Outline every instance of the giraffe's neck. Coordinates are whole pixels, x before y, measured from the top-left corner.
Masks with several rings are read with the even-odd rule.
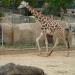
[[[44,20],[45,23],[44,19],[50,19],[48,17],[44,15],[40,12],[39,12],[34,8],[32,8],[29,4],[26,8],[38,19],[39,22],[40,20],[41,24]]]

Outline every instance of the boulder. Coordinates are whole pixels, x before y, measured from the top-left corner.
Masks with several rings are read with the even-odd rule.
[[[30,66],[26,66],[16,65],[12,63],[9,63],[1,67],[0,68],[0,75],[45,75],[44,71],[41,69],[34,67]]]

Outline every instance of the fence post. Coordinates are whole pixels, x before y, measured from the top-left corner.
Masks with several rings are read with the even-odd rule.
[[[2,28],[2,48],[4,46],[3,41],[4,43],[3,32],[3,25]]]

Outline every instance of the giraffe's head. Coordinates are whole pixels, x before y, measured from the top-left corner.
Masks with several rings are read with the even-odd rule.
[[[24,1],[22,1],[18,7],[19,8],[23,8],[28,6],[28,2]]]

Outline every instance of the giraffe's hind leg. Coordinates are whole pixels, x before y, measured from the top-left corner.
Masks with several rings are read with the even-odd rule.
[[[69,35],[70,37],[69,32],[66,32],[64,30],[61,38],[63,41],[66,47],[67,51],[67,55],[68,57],[70,53],[69,50],[70,46],[69,37]]]
[[[59,40],[57,37],[54,45],[50,52],[46,55],[49,56],[52,54],[52,53],[54,49],[55,47],[56,49],[57,44],[58,46]]]
[[[71,55],[70,54],[69,50],[70,46],[69,40],[66,40],[66,38],[63,39],[65,45],[67,49],[67,56]]]

